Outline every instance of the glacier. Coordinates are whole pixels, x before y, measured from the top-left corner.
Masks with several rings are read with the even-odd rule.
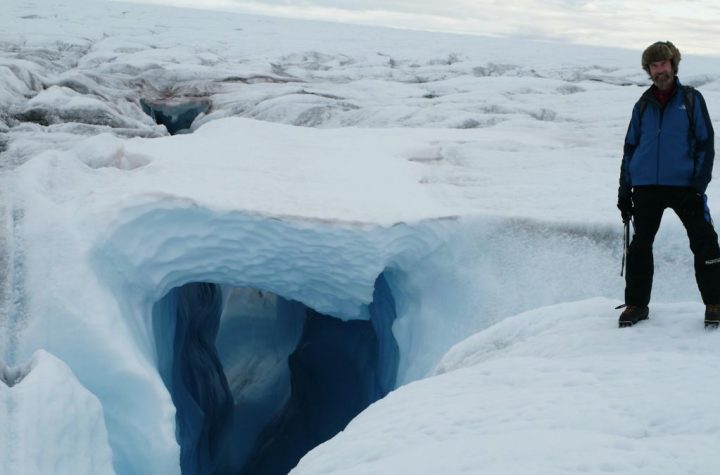
[[[658,321],[615,342],[613,307],[622,295],[620,226],[614,204],[621,143],[631,106],[647,82],[635,51],[553,43],[415,32],[113,2],[8,2],[0,22],[0,448],[0,472],[21,474],[368,473],[509,473],[538,465],[538,473],[581,472],[657,473],[660,461],[636,467],[608,462],[621,451],[635,450],[648,460],[657,455],[677,473],[710,473],[715,467],[710,443],[720,426],[713,415],[688,406],[691,396],[711,407],[717,353],[714,336],[697,332],[690,320],[698,308],[690,254],[680,222],[667,216],[655,246]],[[716,58],[687,56],[680,76],[703,91],[713,118],[720,112],[720,83]],[[650,411],[635,411],[612,393],[644,373]],[[613,380],[602,361],[621,367],[623,351],[638,358]],[[665,438],[677,438],[698,463],[669,451]],[[513,437],[537,448],[525,452],[513,450]],[[712,211],[720,192],[714,181],[708,191]],[[585,456],[589,446],[603,445],[596,458]],[[567,414],[549,403],[555,398],[566,402]],[[664,368],[684,378],[656,377]],[[705,420],[694,430],[683,418]],[[598,411],[598,420],[580,417],[591,409]],[[490,448],[470,457],[470,445]],[[653,415],[667,411],[668,424]],[[691,370],[705,357],[706,369]]]

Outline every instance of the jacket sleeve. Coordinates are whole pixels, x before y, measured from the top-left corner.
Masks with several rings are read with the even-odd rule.
[[[624,144],[619,183],[618,196],[619,200],[626,198],[631,195],[632,188],[629,167],[630,161],[639,142],[640,128],[640,100],[634,106],[625,139]]]
[[[714,148],[714,131],[704,98],[697,90],[694,94],[695,106],[693,110],[695,124],[694,145],[691,149],[694,154],[695,171],[692,185],[694,189],[701,193],[704,193],[712,177],[712,171],[715,153]]]

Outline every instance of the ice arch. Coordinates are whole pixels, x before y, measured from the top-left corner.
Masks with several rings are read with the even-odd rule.
[[[293,433],[306,412],[302,405],[309,392],[303,385],[303,372],[318,371],[311,363],[320,359],[311,349],[333,346],[316,343],[323,339],[334,344],[329,357],[338,361],[352,353],[359,358],[349,364],[375,368],[353,377],[363,385],[353,410],[360,410],[394,387],[396,379],[402,379],[402,354],[410,344],[409,336],[392,331],[396,308],[408,308],[402,283],[404,270],[434,251],[442,242],[436,223],[399,224],[391,226],[260,216],[237,212],[217,211],[170,199],[122,211],[94,256],[96,267],[114,294],[137,346],[164,381],[164,387],[173,371],[187,371],[207,378],[203,384],[170,391],[186,403],[174,402],[175,408],[191,407],[197,399],[209,401],[217,414],[201,421],[188,411],[189,431],[175,436],[181,441],[186,434],[206,453],[242,440],[248,449],[237,460],[222,454],[218,468],[244,466],[248,473],[280,473],[303,453],[285,459],[283,467],[273,465],[278,453],[289,452],[273,435],[278,430]],[[241,394],[276,394],[268,389],[285,385],[274,400],[263,401],[265,420],[255,422],[254,431],[237,431],[238,403],[233,393],[238,373],[233,366],[238,361],[248,361],[231,354],[225,339],[237,322],[222,313],[237,308],[237,293],[272,295],[285,318],[295,317],[295,323],[285,326],[284,343],[290,363],[285,384],[276,379]],[[136,442],[138,425],[167,424],[144,413],[143,421],[128,420],[114,405],[125,407],[141,403],[124,400],[136,397],[126,390],[122,395],[103,397],[110,440],[116,454],[142,453]],[[198,358],[202,364],[173,370],[174,338],[168,335],[182,305],[195,310],[182,317],[188,322],[197,309],[209,325],[189,327],[206,349],[217,331],[217,347]],[[334,421],[336,433],[348,422],[352,412],[342,407]],[[315,432],[313,446],[333,434],[323,421]],[[126,474],[142,465],[142,460],[122,460],[115,463]],[[343,328],[351,328],[351,334],[366,335],[356,341],[340,335]],[[335,379],[348,364],[325,368]],[[314,400],[332,400],[337,387],[325,394],[313,395]],[[263,302],[244,296],[240,301],[251,306]],[[208,381],[216,391],[211,394],[200,394]],[[233,405],[232,423],[226,423],[229,405]],[[225,366],[223,376],[216,366],[220,363]],[[152,426],[141,429],[152,434]]]

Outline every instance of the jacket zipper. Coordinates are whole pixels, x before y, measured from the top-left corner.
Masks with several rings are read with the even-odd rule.
[[[661,106],[660,109],[659,122],[657,136],[657,144],[656,151],[657,149],[656,158],[656,185],[660,185],[659,180],[660,156],[660,141],[662,129],[664,112],[665,106]]]

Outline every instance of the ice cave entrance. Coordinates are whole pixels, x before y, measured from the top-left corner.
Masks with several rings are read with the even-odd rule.
[[[376,279],[372,303],[365,308],[367,319],[345,321],[319,313],[303,304],[260,289],[238,288],[207,282],[189,283],[173,289],[153,306],[153,326],[158,354],[159,370],[176,406],[176,436],[181,449],[182,475],[232,474],[237,475],[286,475],[308,451],[334,436],[371,403],[385,396],[395,386],[399,359],[398,347],[391,329],[396,316],[395,301],[384,273]]]
[[[202,113],[207,113],[211,105],[208,100],[194,100],[175,104],[159,102],[152,102],[141,98],[140,103],[142,110],[154,120],[157,124],[165,126],[171,135],[188,132],[194,120]]]

